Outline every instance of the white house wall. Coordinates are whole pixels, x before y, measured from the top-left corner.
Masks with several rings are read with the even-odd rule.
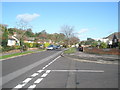
[[[16,45],[16,41],[14,40],[8,40],[8,44],[6,45],[11,46]]]

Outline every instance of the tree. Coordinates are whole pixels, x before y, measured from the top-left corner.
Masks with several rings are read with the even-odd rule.
[[[2,36],[2,45],[3,47],[7,47],[8,39],[8,32],[7,27],[6,27],[4,32]]]
[[[29,27],[30,30],[31,26],[28,24],[29,23],[22,20],[20,20],[16,23],[18,28],[24,31],[20,38],[20,40],[21,52],[23,50],[25,46],[23,40],[23,38],[25,34]]]
[[[27,29],[26,33],[24,34],[29,37],[34,37],[35,36],[31,29]]]
[[[72,26],[64,25],[61,27],[61,31],[65,36],[67,43],[67,45],[70,45],[70,38],[74,35],[73,30],[74,32],[74,27]]]
[[[70,38],[70,44],[73,45],[79,42],[80,41],[78,37],[73,36],[73,37]]]

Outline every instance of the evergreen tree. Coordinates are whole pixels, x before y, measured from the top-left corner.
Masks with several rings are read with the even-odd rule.
[[[6,27],[5,30],[2,36],[2,46],[5,47],[7,46],[8,40],[8,31]]]

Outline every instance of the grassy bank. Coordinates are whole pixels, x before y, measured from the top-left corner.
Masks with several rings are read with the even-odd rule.
[[[16,53],[8,55],[0,56],[0,59],[5,59],[16,56],[28,54],[34,53],[38,51],[44,51],[42,50],[37,50],[35,51],[31,51],[21,52],[23,53],[19,52],[21,53]]]
[[[65,54],[69,54],[74,53],[76,52],[76,48],[74,47],[70,48],[69,49],[64,51]]]

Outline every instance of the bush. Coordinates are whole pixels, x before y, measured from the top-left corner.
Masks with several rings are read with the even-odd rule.
[[[2,52],[13,50],[16,48],[13,46],[7,46],[2,48]]]
[[[120,50],[120,42],[118,42],[118,46]]]
[[[94,42],[90,45],[93,47],[97,47],[98,42],[97,44],[97,42]]]
[[[30,47],[29,43],[24,43],[24,45],[25,45],[30,48]]]
[[[103,42],[101,42],[100,47],[101,48],[107,48],[107,44]]]
[[[51,44],[49,43],[45,43],[44,46],[47,47]]]
[[[17,45],[13,47],[16,49],[20,49],[20,46]]]

